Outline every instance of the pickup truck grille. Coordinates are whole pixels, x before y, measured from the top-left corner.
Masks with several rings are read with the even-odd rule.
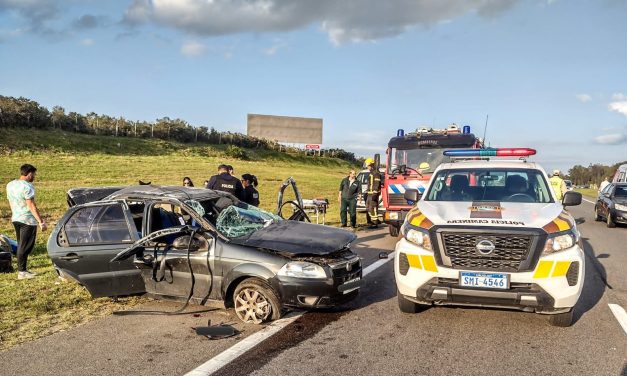
[[[522,263],[529,258],[533,242],[533,235],[474,233],[446,232],[442,232],[442,237],[444,254],[449,257],[453,268],[460,269],[473,269],[503,271],[519,271]],[[482,254],[477,248],[477,244],[483,240],[487,240],[494,244],[495,248],[490,254]]]

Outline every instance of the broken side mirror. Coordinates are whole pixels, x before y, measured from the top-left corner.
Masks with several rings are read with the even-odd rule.
[[[569,191],[564,194],[562,201],[563,206],[576,206],[581,204],[582,200],[582,194],[578,192],[570,191]]]
[[[407,189],[404,194],[404,197],[407,202],[411,205],[415,204],[421,197],[421,196],[420,192],[416,189]]]

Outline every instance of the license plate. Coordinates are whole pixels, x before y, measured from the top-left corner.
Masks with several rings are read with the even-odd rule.
[[[470,272],[460,272],[459,285],[465,287],[487,288],[492,289],[509,289],[509,275],[507,274],[486,273]]]

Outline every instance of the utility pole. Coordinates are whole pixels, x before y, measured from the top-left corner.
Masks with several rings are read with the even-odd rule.
[[[154,138],[154,124],[155,123],[151,124],[151,138]]]
[[[199,141],[198,140],[198,129],[196,126],[195,131],[195,142]]]
[[[137,137],[137,121],[135,121],[134,124],[134,136]]]
[[[116,118],[115,133],[115,137],[118,137],[118,121]]]

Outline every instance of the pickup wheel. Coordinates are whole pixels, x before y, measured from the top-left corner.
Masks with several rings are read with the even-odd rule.
[[[281,316],[281,307],[280,300],[277,295],[269,285],[258,279],[251,278],[243,281],[237,286],[234,292],[233,297],[235,312],[239,319],[244,323],[259,324],[271,320],[278,320]]]
[[[399,310],[404,313],[413,314],[420,312],[426,309],[426,306],[421,305],[413,302],[403,297],[404,296],[397,291],[397,295]]]
[[[393,237],[397,237],[399,233],[399,228],[396,226],[389,224],[391,225],[388,225],[389,234]]]
[[[573,317],[573,312],[572,308],[569,312],[561,313],[553,315],[550,316],[549,321],[552,326],[563,327],[568,327],[572,325]]]

